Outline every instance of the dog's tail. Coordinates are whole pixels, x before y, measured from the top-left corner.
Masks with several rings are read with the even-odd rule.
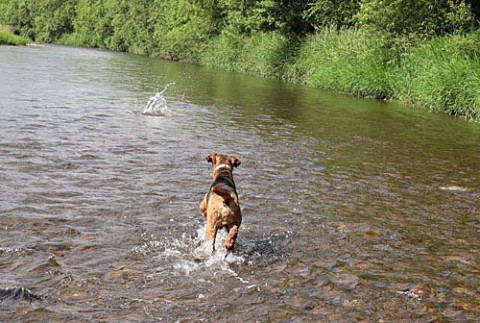
[[[224,185],[216,185],[212,187],[212,192],[213,192],[219,195],[226,200],[232,200],[238,203],[238,198],[237,194],[234,189],[228,186]]]

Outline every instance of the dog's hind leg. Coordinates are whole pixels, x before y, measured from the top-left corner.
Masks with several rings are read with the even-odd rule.
[[[212,256],[215,252],[215,242],[218,229],[214,224],[207,223],[206,235],[207,241],[211,243],[212,247]]]
[[[229,226],[228,235],[224,243],[224,247],[229,251],[234,251],[234,247],[236,240],[238,232],[238,228],[240,228],[236,225],[232,225],[230,228]]]

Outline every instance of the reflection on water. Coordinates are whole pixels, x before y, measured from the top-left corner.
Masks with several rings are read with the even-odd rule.
[[[0,293],[34,295],[42,298],[4,297],[0,306],[2,321],[129,321],[133,322],[196,321],[475,321],[479,315],[480,175],[480,126],[387,103],[327,94],[312,89],[174,63],[101,51],[52,46],[41,48],[0,47],[0,191],[0,257]],[[209,165],[203,158],[214,151],[237,155],[243,163],[234,173],[244,216],[236,253],[225,257],[220,251],[213,257],[205,250],[204,221],[197,208],[209,184]]]

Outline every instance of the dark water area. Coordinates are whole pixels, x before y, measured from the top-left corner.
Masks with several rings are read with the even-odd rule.
[[[394,322],[401,321],[476,322],[480,312],[480,125],[389,103],[335,95],[304,87],[182,64],[96,50],[51,46],[43,47],[0,47],[0,321],[9,322],[228,322],[353,322]],[[243,162],[234,174],[243,214],[236,254],[210,254],[205,241],[205,223],[197,208],[210,183],[209,166],[204,157],[213,152],[233,154]]]

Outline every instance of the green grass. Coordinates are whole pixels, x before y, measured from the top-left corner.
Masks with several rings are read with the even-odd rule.
[[[289,69],[294,61],[298,40],[290,38],[278,32],[272,32],[270,33],[257,33],[249,37],[243,35],[224,33],[210,41],[202,53],[200,61],[202,65],[263,77],[288,80],[289,76]]]
[[[80,47],[87,46],[87,42],[81,35],[74,33],[70,34],[63,34],[57,41],[58,44],[63,45],[75,46]]]
[[[32,42],[31,41],[31,40],[25,37],[20,36],[16,35],[6,27],[1,27],[0,30],[0,45],[25,45]]]
[[[289,38],[282,34],[277,32],[259,33],[250,38],[245,44],[241,50],[238,59],[240,63],[236,70],[240,72],[264,77],[287,80],[288,78],[288,69],[294,61],[296,50],[296,39]]]

